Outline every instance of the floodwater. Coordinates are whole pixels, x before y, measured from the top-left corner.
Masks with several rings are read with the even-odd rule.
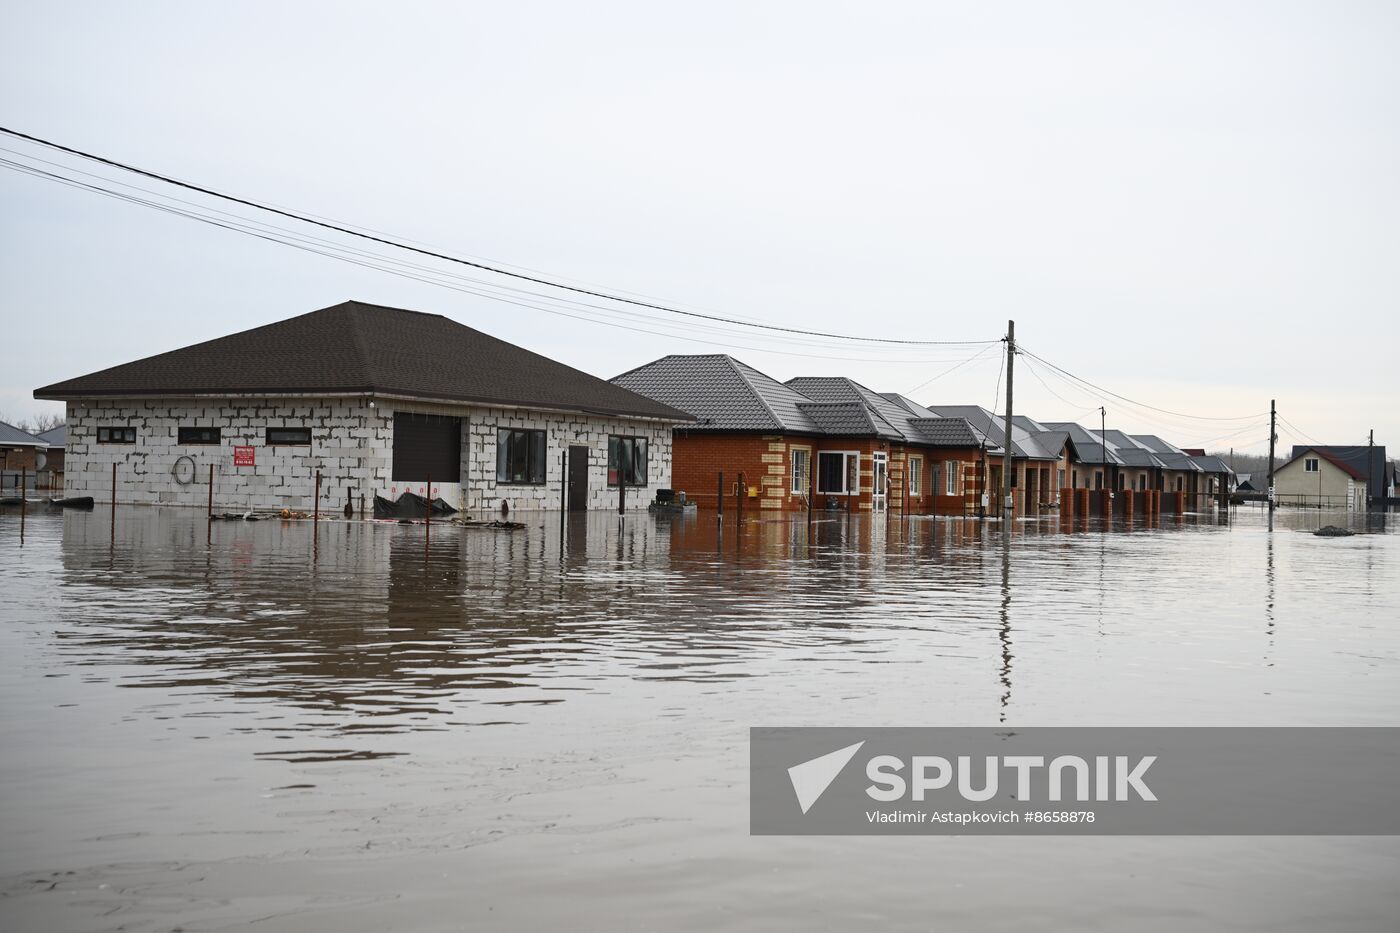
[[[1400,839],[1384,837],[749,837],[746,739],[750,725],[1400,725],[1400,534],[1359,517],[1282,512],[1270,534],[1257,510],[1103,531],[1046,521],[1018,523],[1009,538],[976,522],[855,518],[817,522],[752,521],[718,535],[714,520],[596,514],[573,519],[562,547],[558,515],[531,516],[518,532],[435,526],[426,549],[422,526],[358,523],[301,523],[206,523],[191,512],[133,508],[111,513],[29,514],[22,544],[15,510],[0,512],[0,928],[6,931],[167,930],[560,930],[1023,929],[1395,930],[1400,916]],[[1325,522],[1354,525],[1357,537],[1323,540],[1305,532]]]

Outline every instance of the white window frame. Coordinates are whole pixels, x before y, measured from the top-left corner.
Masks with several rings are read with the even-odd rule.
[[[923,464],[923,457],[918,455],[912,455],[907,458],[907,467],[909,475],[907,481],[908,494],[912,497],[921,497]]]
[[[1304,469],[1306,473],[1316,473],[1320,472],[1320,458],[1305,458],[1304,465]]]
[[[958,494],[958,473],[960,470],[960,461],[948,460],[944,462],[945,478],[945,495],[954,496]]]
[[[812,449],[807,447],[793,447],[789,449],[790,459],[790,477],[791,493],[796,494],[806,494],[810,487],[810,479],[812,475],[813,462]],[[806,458],[806,469],[800,481],[797,467],[797,462],[799,453]]]
[[[822,450],[816,452],[814,460],[816,468],[817,494],[837,496],[835,495],[856,496],[861,492],[859,486],[860,470],[859,462],[860,456],[859,451],[832,450]],[[842,456],[842,485],[846,487],[846,478],[851,475],[850,460],[854,458],[856,465],[855,476],[855,488],[847,488],[841,491],[826,490],[821,488],[822,474],[820,467],[820,459],[824,456]]]

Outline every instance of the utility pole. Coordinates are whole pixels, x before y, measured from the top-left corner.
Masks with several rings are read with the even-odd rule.
[[[1111,510],[1108,505],[1107,491],[1110,486],[1107,475],[1106,460],[1106,410],[1104,406],[1100,406],[1101,424],[1100,444],[1101,450],[1101,470],[1099,491],[1103,515],[1106,519]]]
[[[1268,479],[1267,484],[1268,509],[1271,516],[1275,506],[1274,492],[1275,445],[1277,440],[1276,425],[1276,400],[1271,400]]]
[[[1000,500],[999,507],[1003,515],[1011,510],[1008,498],[1008,494],[1014,463],[1012,448],[1013,395],[1015,343],[1014,338],[1014,320],[1008,320],[1007,353],[1006,408],[1004,428],[1005,451],[1004,464],[999,491]],[[1009,528],[1009,523],[1004,526]]]
[[[1371,490],[1372,484],[1371,480],[1374,466],[1374,429],[1371,429],[1368,433],[1367,481],[1365,501],[1368,508],[1371,502]]]

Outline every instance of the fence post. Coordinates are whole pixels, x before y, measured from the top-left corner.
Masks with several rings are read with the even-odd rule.
[[[318,469],[315,474],[313,513],[313,526],[318,525],[319,519],[319,504],[321,484],[321,473]]]
[[[426,475],[426,486],[425,491],[426,495],[425,512],[425,561],[429,553],[429,547],[430,531],[433,503],[432,495],[431,474]]]
[[[207,513],[207,520],[212,522],[212,510],[214,487],[215,465],[211,462],[209,466],[209,483]]]
[[[26,491],[27,483],[27,466],[21,468],[20,498],[21,518],[20,534],[22,540],[24,535],[27,507],[27,495]]]
[[[566,449],[561,451],[560,509],[561,514],[560,523],[561,547],[566,526],[567,506],[567,480],[569,451]]]
[[[117,465],[115,460],[112,465],[111,500],[111,535],[114,542],[115,530],[115,524],[117,501]]]
[[[718,511],[718,518],[722,523],[724,508],[724,472],[719,470],[718,477],[717,505]]]

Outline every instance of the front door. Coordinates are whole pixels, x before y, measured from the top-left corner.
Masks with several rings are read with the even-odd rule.
[[[568,453],[568,511],[586,511],[588,504],[589,447],[585,446],[570,446]]]
[[[887,455],[882,452],[877,452],[872,455],[873,462],[872,481],[872,507],[875,512],[884,511],[886,507],[887,477]]]

